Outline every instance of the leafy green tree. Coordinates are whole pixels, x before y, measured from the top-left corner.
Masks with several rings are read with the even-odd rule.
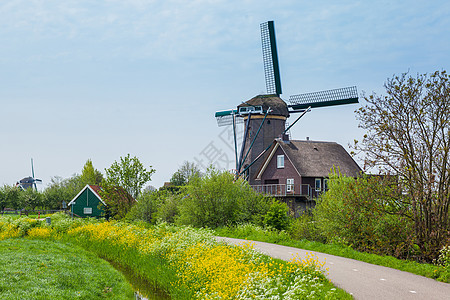
[[[236,224],[242,222],[247,222],[254,221],[266,214],[271,200],[257,193],[251,188],[247,182],[241,179],[234,181],[234,176],[226,172],[219,172],[212,169],[207,172],[203,177],[192,177],[190,183],[186,187],[186,191],[179,207],[180,213],[177,221],[182,224],[192,225],[198,227],[209,227],[213,228],[221,226]]]
[[[60,177],[52,177],[49,185],[43,192],[43,206],[47,209],[58,209],[62,208],[62,203],[63,201],[67,204],[74,198],[83,187],[79,179],[79,175],[75,175],[70,178],[64,179]]]
[[[33,189],[34,188],[30,188],[23,191],[19,194],[22,199],[21,203],[22,201],[23,208],[27,209],[28,208],[32,210],[36,209],[38,207],[42,207],[43,205],[43,196],[40,192]]]
[[[319,198],[313,213],[315,221],[314,226],[318,228],[321,236],[325,236],[328,242],[340,243],[351,246],[356,250],[385,255],[395,256],[401,258],[411,258],[414,253],[414,246],[413,222],[408,218],[404,217],[404,207],[393,206],[390,199],[398,197],[401,192],[392,177],[370,176],[366,175],[356,179],[335,173],[330,175],[328,186],[329,190]]]
[[[24,208],[23,196],[22,198],[21,193],[22,192],[24,192],[18,187],[5,185],[4,188],[3,192],[6,199],[6,202],[7,206],[11,208],[16,210]]]
[[[137,157],[130,157],[130,153],[125,157],[120,157],[120,162],[115,161],[108,169],[105,169],[106,177],[102,184],[102,190],[100,193],[103,199],[107,205],[106,209],[108,216],[117,219],[122,219],[136,202],[144,185],[151,180],[151,176],[155,171],[150,165],[149,170],[146,169]]]
[[[201,175],[201,171],[199,167],[195,163],[191,162],[185,161],[181,167],[173,174],[170,180],[171,183],[176,186],[183,186],[187,184],[192,177],[200,177]]]
[[[87,185],[100,185],[100,184],[103,180],[103,176],[101,172],[93,167],[93,162],[89,159],[88,159],[83,167],[81,175],[79,176],[80,184],[84,186]]]
[[[137,199],[144,185],[151,180],[151,176],[156,171],[150,166],[148,170],[146,169],[137,157],[131,157],[128,153],[126,157],[121,157],[119,162],[115,161],[108,169],[105,169],[106,177],[104,181],[103,180],[103,185],[108,186],[119,186],[123,188],[135,199]]]
[[[413,220],[414,224],[415,237],[425,259],[429,261],[437,257],[439,250],[448,242],[449,238],[450,167],[450,77],[445,71],[436,71],[435,73],[412,76],[405,74],[388,79],[385,85],[386,95],[379,95],[373,94],[363,99],[368,103],[357,111],[357,116],[360,122],[360,127],[367,131],[361,143],[355,142],[356,151],[362,151],[365,155],[365,166],[379,168],[381,174],[392,174],[398,177],[403,193],[396,198],[389,199],[393,206],[406,206],[411,209],[404,210],[404,216]]]
[[[3,211],[8,205],[8,200],[6,196],[6,186],[2,186],[4,187],[0,188],[0,211]]]
[[[137,202],[131,209],[125,218],[132,220],[139,220],[147,222],[153,224],[155,224],[158,218],[157,215],[158,209],[166,202],[166,198],[173,194],[166,190],[154,191],[150,189],[145,189],[141,194],[137,200]]]
[[[134,205],[135,205],[136,201],[125,189],[119,186],[104,185],[100,191],[100,195],[106,204],[105,211],[105,215],[107,219],[111,218],[114,219],[119,220],[123,219]]]

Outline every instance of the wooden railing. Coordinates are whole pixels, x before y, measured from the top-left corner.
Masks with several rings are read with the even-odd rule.
[[[309,198],[309,199],[313,197],[313,191],[310,185],[306,184],[294,184],[290,185],[284,184],[267,184],[265,185],[252,185],[252,188],[256,191],[265,195],[277,197],[296,196],[303,196]]]

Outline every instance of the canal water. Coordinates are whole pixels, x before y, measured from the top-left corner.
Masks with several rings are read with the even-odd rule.
[[[117,264],[113,262],[110,262],[111,265],[123,274],[127,281],[128,281],[135,291],[135,300],[162,300],[171,299],[169,295],[163,290],[159,288],[152,283],[148,281],[137,275],[129,269]]]

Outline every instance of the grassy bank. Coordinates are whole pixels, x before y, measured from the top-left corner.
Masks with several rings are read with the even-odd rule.
[[[177,227],[164,224],[150,227],[143,224],[129,224],[117,222],[73,221],[62,216],[54,216],[51,226],[24,220],[18,223],[0,224],[4,236],[17,234],[17,235],[39,240],[56,240],[78,245],[103,258],[117,263],[135,272],[135,274],[165,290],[173,299],[254,299],[337,299],[351,299],[350,295],[332,285],[326,278],[321,269],[322,263],[313,257],[303,260],[299,258],[291,262],[279,261],[263,255],[253,250],[251,245],[232,246],[217,242],[212,231],[193,229],[189,227]],[[19,228],[19,223],[28,229]]]
[[[31,240],[20,238],[14,238],[0,241],[0,299],[133,299],[134,292],[121,273],[116,270],[106,262],[95,255],[77,246],[64,244],[59,242],[38,240]]]
[[[284,231],[280,232],[275,230],[265,229],[249,224],[232,227],[224,227],[215,230],[215,234],[219,236],[246,239],[251,240],[278,244],[293,247],[345,257],[374,264],[392,268],[435,279],[439,281],[450,283],[450,270],[442,266],[438,266],[430,264],[423,264],[412,261],[407,261],[388,256],[381,256],[369,253],[359,252],[349,247],[333,244],[325,244],[313,241],[303,240],[294,240]]]

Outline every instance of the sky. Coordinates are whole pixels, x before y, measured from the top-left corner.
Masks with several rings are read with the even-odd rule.
[[[149,185],[161,187],[185,161],[196,162],[201,168],[212,164],[221,169],[234,169],[234,156],[230,127],[218,127],[214,115],[215,111],[234,108],[240,103],[266,91],[260,40],[260,23],[274,19],[283,92],[281,96],[286,101],[290,95],[357,85],[359,95],[384,94],[383,84],[395,74],[408,72],[412,75],[450,69],[450,1],[324,1],[282,0],[276,1],[254,0],[227,1],[223,0],[97,0],[10,0],[0,2],[0,185],[10,185],[31,174],[31,157],[34,161],[35,177],[43,180],[40,190],[48,186],[54,177],[68,178],[81,171],[86,161],[91,159],[95,168],[102,172],[127,154],[138,157],[145,166],[156,170]],[[365,133],[359,129],[354,111],[365,104],[361,96],[359,104],[315,109],[305,115],[291,130],[291,138],[338,142],[346,148]],[[295,114],[288,121],[293,122]]]

